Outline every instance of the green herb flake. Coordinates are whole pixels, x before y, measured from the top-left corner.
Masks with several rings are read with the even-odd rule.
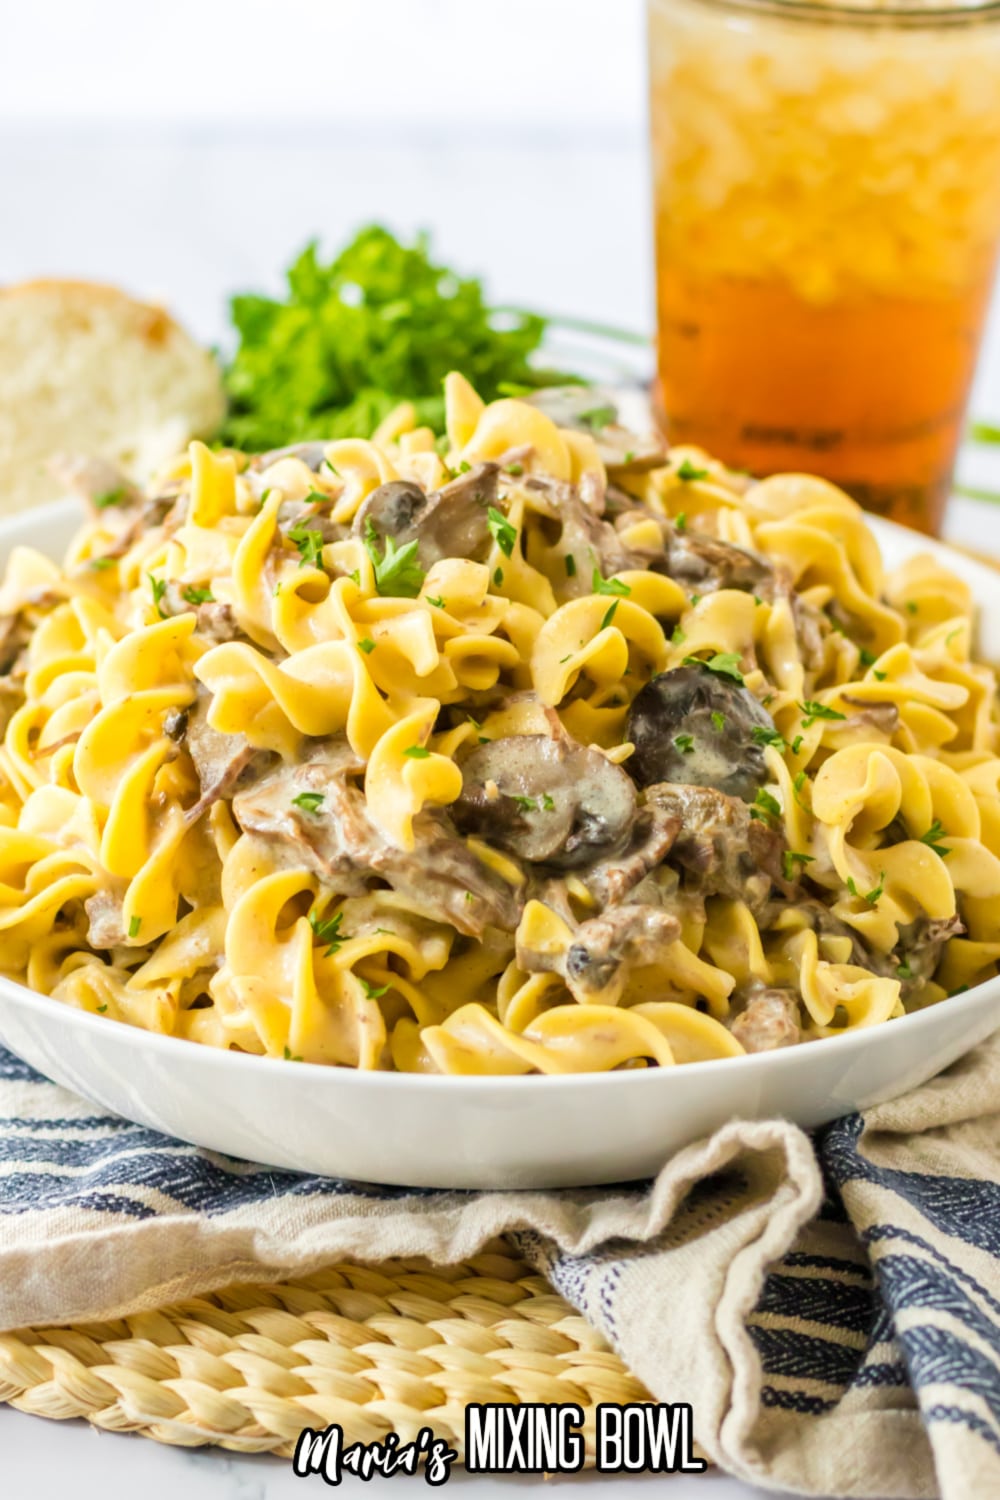
[[[214,602],[214,595],[211,588],[199,589],[189,585],[182,590],[182,596],[185,601],[196,606],[206,603]]]
[[[713,725],[718,732],[723,732],[726,722],[725,714],[717,710],[711,712],[711,720]]]
[[[686,512],[680,512],[674,519],[674,525],[677,532],[682,534],[686,531],[687,525],[687,517]]]
[[[121,504],[128,499],[128,490],[126,486],[120,486],[104,492],[93,497],[93,503],[96,509],[100,510]]]
[[[325,795],[317,792],[304,792],[299,794],[292,799],[292,805],[312,814],[317,813],[324,803]]]
[[[494,586],[498,587],[504,582],[504,573],[502,567],[498,566],[493,573],[493,582]]]
[[[404,756],[414,759],[425,759],[430,757],[431,751],[424,746],[414,744],[405,748],[403,752]]]
[[[379,545],[379,537],[372,518],[367,516],[364,529],[363,544],[374,569],[376,588],[380,595],[386,596],[416,598],[419,594],[426,574],[417,561],[418,541],[414,539],[398,549],[392,536],[386,536],[383,550]]]
[[[339,911],[329,918],[321,920],[313,910],[308,913],[308,920],[313,932],[320,943],[327,945],[324,956],[331,956],[338,952],[343,942],[349,941],[349,935],[342,931],[343,912]]]
[[[702,596],[697,593],[690,595],[690,603],[693,608],[699,603]]]
[[[781,805],[774,796],[765,789],[761,788],[757,792],[754,803],[750,810],[750,818],[757,818],[766,822],[772,818],[780,818],[782,814]]]
[[[917,602],[912,600],[905,601],[905,611],[912,616],[918,613],[919,606]]]
[[[815,857],[800,852],[785,850],[782,856],[783,871],[785,879],[791,882],[798,878],[796,866],[803,866],[814,861]]]
[[[631,587],[617,579],[604,579],[598,569],[594,568],[592,575],[592,593],[600,595],[616,596],[620,598],[627,597],[631,594]]]
[[[913,972],[907,961],[904,960],[899,962],[897,969],[897,974],[900,979],[909,979],[913,977]]]
[[[506,516],[495,507],[490,505],[487,512],[487,522],[490,533],[500,550],[508,559],[512,556],[517,536],[516,528],[510,523]]]
[[[694,738],[691,734],[684,733],[673,736],[673,743],[680,753],[685,754],[693,753],[694,747]]]
[[[691,665],[704,668],[717,675],[726,677],[736,681],[741,684],[745,681],[739,665],[741,659],[737,653],[717,653],[710,658],[705,660],[696,656],[688,656],[684,658],[684,665]]]
[[[96,571],[103,571],[113,567],[118,559],[111,557],[103,556],[90,559],[89,564],[90,568]]]
[[[597,431],[615,423],[617,418],[617,412],[614,406],[604,404],[579,413],[577,420],[593,430]]]
[[[959,627],[949,632],[945,639],[945,646],[951,646],[952,642],[961,636],[963,631],[963,627]]]
[[[427,604],[439,609],[445,609],[445,601],[443,596],[425,596]]]
[[[322,569],[323,540],[321,533],[300,522],[289,530],[287,534],[289,540],[294,544],[300,555],[300,567],[310,566]]]
[[[847,716],[843,713],[815,700],[807,700],[797,704],[797,706],[805,716],[802,721],[803,727],[808,729],[816,720],[845,721]]]
[[[809,808],[802,798],[802,791],[806,782],[806,772],[803,770],[797,773],[793,779],[793,792],[797,803],[804,811],[810,812]]]
[[[520,463],[517,462],[507,465],[506,472],[513,477],[518,477],[522,476],[524,472],[524,466]]]
[[[538,804],[536,798],[524,795],[513,795],[512,799],[517,805],[520,810],[527,812],[538,811]]]
[[[367,655],[374,651],[376,643],[371,638],[365,638],[357,642],[358,649]]]
[[[167,586],[167,580],[155,578],[150,572],[147,576],[151,586],[153,603],[161,620],[168,617],[162,607],[162,602]]]
[[[615,616],[618,606],[618,600],[615,600],[606,612],[601,622],[600,629],[602,630],[610,626]]]
[[[577,572],[577,566],[575,557],[571,554],[567,554],[564,558],[565,571],[567,577],[575,577]]]
[[[635,460],[636,455],[634,450],[629,449],[624,452],[623,457],[623,464],[630,464]]]
[[[684,643],[688,637],[678,623],[673,630],[670,639],[673,645],[678,646]]]
[[[871,668],[877,659],[876,655],[866,647],[861,647],[859,652],[861,665],[867,668]]]
[[[542,794],[541,803],[543,810],[548,811],[553,811],[555,808],[555,802],[551,795],[547,792]]]
[[[96,1006],[97,1013],[102,1014],[106,1013],[108,1009],[107,1003]]]
[[[128,931],[128,935],[131,940],[138,937],[142,924],[142,920],[141,916],[133,916],[130,921]]]
[[[794,756],[797,756],[800,752],[804,737],[802,734],[796,735],[791,744],[791,751]]]
[[[770,745],[780,750],[785,750],[785,739],[777,730],[755,724],[751,729],[751,737],[754,743],[760,746]]]
[[[886,680],[888,673],[884,670],[873,669],[873,675],[876,680],[880,682]]]
[[[702,480],[709,476],[709,469],[693,465],[686,457],[675,472],[675,477],[684,482],[692,482]]]
[[[390,986],[387,984],[377,987],[373,985],[361,976],[355,975],[364,992],[365,996],[370,1000],[377,999],[386,994]]]
[[[876,907],[884,891],[885,879],[885,871],[880,872],[879,883],[867,892],[862,894],[859,890],[853,877],[848,877],[846,884],[848,891],[855,899],[862,900],[871,907]]]
[[[939,820],[935,818],[929,829],[921,835],[919,841],[925,844],[943,859],[947,857],[952,851],[950,847],[942,844],[940,840],[949,835]]]

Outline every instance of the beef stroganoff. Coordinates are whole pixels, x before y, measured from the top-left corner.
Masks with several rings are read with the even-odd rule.
[[[663,452],[631,435],[584,389],[484,404],[459,374],[446,381],[447,440],[439,441],[402,406],[371,439],[308,444],[253,458],[194,445],[144,494],[89,464],[72,472],[91,509],[62,566],[17,547],[0,590],[0,967],[40,992],[93,1013],[213,1046],[356,1068],[471,1074],[597,1071],[739,1056],[886,1022],[993,975],[1000,950],[1000,776],[994,672],[971,658],[973,605],[966,585],[925,556],[887,575],[860,508],[830,483],[796,474],[751,481],[692,449]]]

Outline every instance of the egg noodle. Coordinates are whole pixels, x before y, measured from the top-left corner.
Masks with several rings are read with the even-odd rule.
[[[358,1068],[469,1074],[594,1071],[726,1057],[883,1023],[991,976],[1000,951],[1000,788],[994,672],[971,659],[972,603],[967,586],[925,555],[886,575],[861,509],[828,482],[797,474],[751,482],[689,448],[664,454],[626,433],[587,391],[483,403],[459,374],[448,378],[446,443],[400,408],[372,439],[313,444],[254,459],[193,444],[148,493],[89,485],[90,516],[59,567],[32,549],[14,548],[0,592],[0,706],[7,721],[0,754],[0,964],[7,975],[78,1009],[221,1048]]]

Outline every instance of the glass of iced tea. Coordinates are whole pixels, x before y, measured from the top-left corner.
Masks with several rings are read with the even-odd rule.
[[[783,0],[648,0],[652,145],[657,259],[659,403],[670,440],[698,443],[734,466],[758,473],[804,469],[826,475],[875,511],[927,531],[937,531],[949,488],[993,278],[1000,228],[1000,2],[943,9]]]

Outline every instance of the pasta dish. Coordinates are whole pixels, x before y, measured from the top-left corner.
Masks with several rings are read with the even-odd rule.
[[[439,440],[403,405],[367,440],[309,443],[253,457],[194,444],[144,494],[91,462],[68,476],[88,500],[88,518],[60,567],[32,549],[14,548],[0,591],[0,964],[4,973],[69,1006],[219,1048],[355,1068],[450,1074],[564,1073],[679,1064],[788,1046],[886,1022],[988,978],[1000,953],[1000,773],[994,672],[972,658],[972,602],[966,585],[925,556],[887,574],[860,507],[828,482],[794,473],[754,481],[689,448],[664,451],[630,433],[582,387],[484,403],[459,374],[446,380],[447,439]]]

